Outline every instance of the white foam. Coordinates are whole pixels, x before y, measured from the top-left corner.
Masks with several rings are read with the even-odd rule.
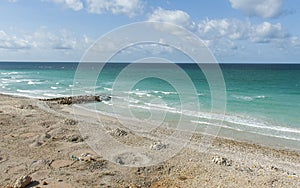
[[[36,84],[32,81],[28,81],[27,85],[28,84],[29,85],[33,85]]]
[[[3,72],[0,74],[5,75],[16,75],[24,73],[25,72],[18,72],[12,71],[14,72]]]
[[[64,95],[52,93],[45,93],[42,95],[50,97],[60,97],[64,96]]]
[[[165,104],[158,104],[148,103],[144,103],[149,106],[154,107],[161,109],[176,110],[175,108],[170,107]]]
[[[111,91],[114,89],[110,88],[104,87],[104,90]]]
[[[264,95],[252,96],[248,96],[236,95],[232,95],[232,97],[233,97],[240,100],[248,101],[252,101],[256,99],[263,99],[268,98]]]

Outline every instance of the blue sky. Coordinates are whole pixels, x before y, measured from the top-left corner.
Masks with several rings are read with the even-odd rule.
[[[300,28],[299,19],[300,1],[290,0],[211,0],[191,0],[187,2],[171,0],[153,0],[149,1],[139,0],[2,0],[0,4],[0,61],[79,61],[87,48],[98,38],[111,30],[123,25],[143,21],[155,21],[170,22],[186,28],[201,38],[211,50],[219,62],[300,62]]]

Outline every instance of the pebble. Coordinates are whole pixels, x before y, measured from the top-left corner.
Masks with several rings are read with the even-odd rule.
[[[122,136],[126,136],[128,133],[124,130],[117,128],[113,130],[109,133],[112,135],[120,137]]]
[[[75,125],[79,122],[73,119],[66,119],[64,122],[65,124],[70,125]]]
[[[168,148],[167,147],[167,145],[160,142],[156,142],[150,146],[150,149],[155,150],[160,150]]]
[[[227,159],[227,158],[216,156],[214,156],[212,160],[212,162],[214,162],[216,164],[227,166],[231,166],[232,165],[232,161]]]

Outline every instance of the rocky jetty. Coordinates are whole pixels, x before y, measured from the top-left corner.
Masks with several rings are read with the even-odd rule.
[[[41,99],[39,100],[46,101],[54,101],[58,103],[59,104],[67,104],[65,105],[77,104],[93,102],[109,101],[111,98],[110,96],[92,95],[80,95],[80,96],[62,97],[47,99]]]

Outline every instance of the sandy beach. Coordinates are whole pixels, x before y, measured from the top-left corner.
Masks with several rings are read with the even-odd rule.
[[[27,187],[145,187],[229,187],[300,187],[300,153],[296,151],[285,150],[219,138],[207,139],[212,141],[211,146],[204,151],[198,148],[208,136],[194,133],[189,143],[172,157],[157,164],[143,167],[127,167],[125,158],[119,158],[114,161],[110,160],[92,150],[88,144],[89,138],[80,132],[80,125],[92,127],[96,124],[83,114],[75,119],[71,105],[58,104],[53,102],[4,95],[0,95],[0,170],[0,187],[17,187],[18,179],[25,176],[29,181]],[[163,155],[164,151],[168,151],[168,146],[156,144],[160,139],[158,135],[168,134],[170,130],[158,129],[152,134],[147,134],[131,131],[123,127],[115,118],[104,115],[98,115],[96,119],[101,120],[104,130],[119,142],[127,145],[138,146],[143,146]],[[109,145],[111,143],[101,143]]]

